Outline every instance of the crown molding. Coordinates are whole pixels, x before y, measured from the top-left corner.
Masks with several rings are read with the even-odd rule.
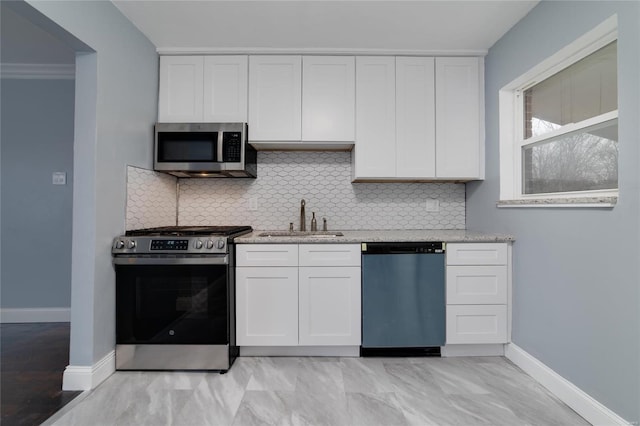
[[[3,79],[30,79],[57,80],[61,79],[66,80],[71,80],[75,79],[75,64],[37,64],[15,63],[0,63],[0,77]]]
[[[368,56],[370,55],[381,56],[478,56],[485,57],[489,51],[485,49],[445,50],[394,49],[338,48],[290,48],[238,47],[234,48],[212,47],[158,47],[156,50],[159,55],[231,55],[235,54],[242,55],[345,55],[355,56],[362,55]]]

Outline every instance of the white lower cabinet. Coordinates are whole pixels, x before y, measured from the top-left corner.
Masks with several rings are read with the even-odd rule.
[[[359,245],[327,244],[286,245],[274,244],[248,244],[236,246],[237,265],[236,270],[236,341],[239,346],[359,346],[361,342],[361,274]]]
[[[509,248],[507,243],[460,243],[447,245],[446,288],[446,344],[500,344],[509,342]]]
[[[299,344],[313,346],[342,345],[354,345],[359,346],[361,342],[361,271],[359,267],[299,267],[298,295],[299,321]]]
[[[238,267],[236,273],[236,339],[238,345],[252,345],[256,346],[269,345],[288,346],[298,344],[298,267]]]

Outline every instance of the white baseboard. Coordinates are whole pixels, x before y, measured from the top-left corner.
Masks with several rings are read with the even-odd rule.
[[[70,365],[66,367],[63,377],[63,390],[89,390],[94,388],[115,372],[115,351],[111,351],[104,357],[92,366],[76,366]]]
[[[71,312],[70,308],[4,308],[0,310],[0,323],[37,323],[41,322],[45,323],[50,322],[70,322]]]
[[[540,383],[562,401],[593,425],[625,425],[627,426],[631,424],[625,420],[547,366],[515,344],[511,343],[506,346],[505,356],[516,365]]]

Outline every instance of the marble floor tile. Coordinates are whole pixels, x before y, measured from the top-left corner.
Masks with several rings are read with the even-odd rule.
[[[374,358],[345,358],[341,361],[344,384],[346,392],[364,393],[376,393],[391,392],[394,390],[389,376],[386,371],[382,360]]]
[[[110,425],[125,426],[129,425],[216,426],[243,425],[325,426],[425,425],[452,426],[494,425],[572,426],[589,424],[506,358],[400,358],[244,357],[238,359],[228,373],[223,375],[216,372],[117,372],[64,413],[60,413],[52,423],[65,426]]]
[[[263,357],[255,364],[252,376],[247,386],[247,390],[294,391],[296,384],[299,368],[300,359],[293,357]]]
[[[416,426],[457,426],[460,422],[459,416],[456,415],[456,411],[448,400],[443,396],[435,396],[413,395],[408,392],[396,393],[398,406],[400,407],[409,425]]]
[[[471,426],[476,425],[505,426],[529,426],[530,424],[522,419],[518,418],[506,405],[502,400],[491,395],[449,395],[447,398],[455,411],[452,414],[454,424]]]
[[[295,392],[277,391],[254,391],[248,390],[245,394],[237,413],[231,425],[238,426],[271,425],[281,425],[286,426],[293,425],[291,414],[295,396]]]
[[[349,425],[368,426],[392,426],[407,425],[408,423],[397,401],[397,398],[394,393],[380,393],[376,394],[368,393],[347,393],[346,395],[350,422]]]
[[[397,362],[389,363],[383,361],[384,367],[394,392],[398,394],[405,394],[426,397],[438,397],[442,395],[443,391],[428,368],[423,364],[407,363],[402,364]]]
[[[478,367],[473,363],[468,362],[467,358],[434,358],[427,366],[433,377],[435,382],[442,390],[446,394],[489,394],[490,392],[482,378]]]
[[[346,425],[350,424],[350,419],[348,409],[346,396],[344,392],[333,392],[327,393],[318,391],[304,392],[296,391],[292,408],[292,422],[294,425],[309,426],[325,426]]]

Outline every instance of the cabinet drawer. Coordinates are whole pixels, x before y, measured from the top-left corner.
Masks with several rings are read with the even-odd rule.
[[[467,243],[459,244],[447,244],[447,265],[507,265],[507,244],[503,243]]]
[[[507,305],[447,305],[446,310],[446,344],[480,344],[507,343]]]
[[[240,244],[236,246],[236,266],[298,266],[298,246],[294,244]]]
[[[360,245],[350,244],[303,244],[299,246],[299,266],[361,266],[361,256]]]
[[[507,266],[447,266],[446,273],[447,304],[507,304]]]

